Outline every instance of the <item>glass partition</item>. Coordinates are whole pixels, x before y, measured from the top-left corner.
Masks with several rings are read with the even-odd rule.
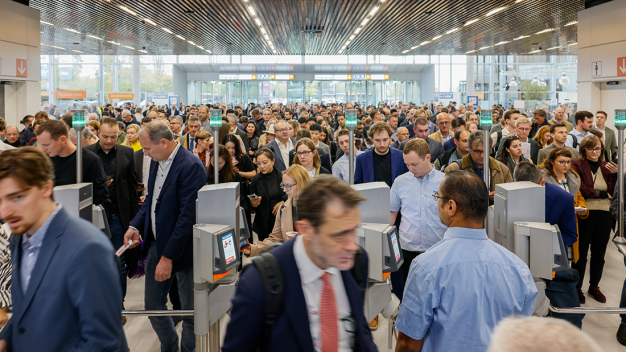
[[[288,96],[288,100],[290,103],[293,102],[302,104],[304,101],[304,86],[303,82],[299,81],[289,81],[287,82]]]

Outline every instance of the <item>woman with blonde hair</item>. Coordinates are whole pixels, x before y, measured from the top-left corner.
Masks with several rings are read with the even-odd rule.
[[[286,169],[283,174],[281,186],[289,199],[283,204],[277,213],[273,229],[269,236],[262,241],[258,241],[251,245],[246,246],[242,248],[242,252],[247,256],[252,257],[259,255],[263,248],[273,243],[283,243],[295,235],[291,233],[295,231],[294,223],[296,219],[296,206],[298,195],[306,186],[310,180],[309,175],[305,168],[300,165],[293,165]]]
[[[300,130],[300,126],[297,120],[293,119],[291,120],[288,121],[288,122],[291,128],[289,132],[290,136],[290,137],[295,138],[295,136],[298,130]]]
[[[539,148],[542,149],[546,147],[552,143],[552,138],[550,134],[550,125],[545,125],[540,128],[537,132],[537,133],[533,139],[534,140],[539,144]]]
[[[303,166],[307,171],[310,177],[312,178],[320,174],[331,174],[330,171],[321,166],[321,160],[314,143],[313,143],[311,139],[305,137],[299,140],[294,148],[294,153],[293,164],[298,164]]]
[[[138,139],[138,133],[140,129],[140,127],[136,124],[131,124],[126,128],[127,140],[126,146],[133,148],[134,152],[142,149],[142,147]]]

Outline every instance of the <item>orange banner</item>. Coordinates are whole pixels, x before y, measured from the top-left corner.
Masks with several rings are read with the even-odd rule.
[[[134,99],[134,94],[132,93],[107,93],[108,99],[126,99],[130,100]]]
[[[58,99],[85,99],[86,97],[86,91],[55,91],[55,97]]]

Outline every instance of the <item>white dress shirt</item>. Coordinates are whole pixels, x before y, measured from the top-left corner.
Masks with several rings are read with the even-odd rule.
[[[284,164],[286,168],[290,166],[289,163],[289,152],[294,149],[294,146],[290,138],[289,137],[286,144],[281,143],[277,138],[276,141],[279,147]]]
[[[157,234],[156,229],[156,212],[155,214],[157,202],[162,188],[170,170],[174,159],[180,147],[180,143],[177,141],[177,146],[167,159],[164,161],[158,161],[158,168],[153,190],[151,206],[151,219],[152,231],[156,239]]]
[[[336,300],[336,306],[338,310],[338,325],[339,331],[338,352],[344,352],[352,351],[352,342],[354,338],[354,334],[348,331],[356,331],[356,324],[354,320],[351,316],[351,311],[350,306],[343,282],[341,272],[336,268],[329,268],[325,270],[320,269],[309,257],[304,247],[302,236],[297,236],[294,246],[294,255],[300,275],[302,288],[307,306],[309,324],[314,347],[317,352],[321,351],[320,321],[319,313],[321,296],[324,283],[321,277],[327,271],[330,275],[332,284]]]

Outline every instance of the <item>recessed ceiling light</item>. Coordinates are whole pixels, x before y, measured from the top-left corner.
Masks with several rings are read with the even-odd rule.
[[[553,28],[548,28],[536,33],[536,34],[540,34],[550,32],[556,30]]]
[[[467,26],[474,23],[478,21],[480,19],[473,19],[468,21],[463,25],[466,26]]]
[[[261,26],[261,21],[257,18],[255,18],[255,21],[258,26]]]
[[[429,41],[425,41],[419,44],[421,45],[425,45],[431,42]]]
[[[360,27],[355,30],[355,34],[358,34],[362,29],[362,27]]]
[[[455,28],[455,29],[450,30],[445,33],[448,34],[449,34],[459,30],[459,28]]]
[[[261,32],[265,34],[266,33],[267,33],[265,29],[266,28],[260,27]]]
[[[518,3],[524,1],[522,0],[516,0],[515,4],[516,3]]]
[[[577,21],[573,21],[568,23],[565,25],[565,27],[573,25],[578,23]]]
[[[365,26],[366,24],[369,20],[370,19],[366,18],[362,21],[361,26]]]
[[[180,39],[185,40],[185,38],[180,35],[176,35],[176,37]]]
[[[438,39],[442,37],[442,35],[438,35],[438,36],[433,37],[432,41],[433,39],[433,41]]]
[[[156,23],[153,21],[147,18],[145,18],[144,21],[152,25],[156,26]]]
[[[173,33],[170,29],[166,28],[163,28],[161,29],[170,34],[174,34]]]
[[[42,21],[40,21],[40,23],[52,26],[55,26],[53,24],[48,22]]]
[[[134,16],[138,15],[137,14],[137,13],[125,6],[120,5],[119,8],[128,13]]]
[[[530,36],[526,36],[522,35],[523,36],[520,36],[516,38],[512,39],[514,40],[518,40],[522,39],[527,38]]]
[[[354,34],[350,36],[349,39],[352,40],[356,37],[355,36]]]
[[[497,8],[493,10],[492,10],[485,15],[485,16],[489,16],[499,12],[505,9],[507,7],[502,7],[498,8]]]

